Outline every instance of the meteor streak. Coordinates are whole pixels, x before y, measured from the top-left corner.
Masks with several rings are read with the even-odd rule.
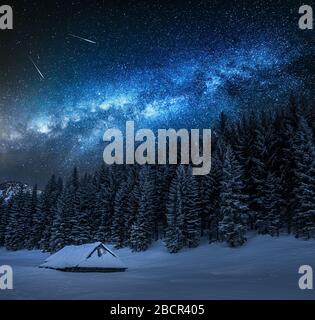
[[[29,56],[29,58],[32,63],[36,69],[42,79],[45,79],[44,75],[42,73],[32,58]]]
[[[82,37],[71,34],[68,34],[71,36],[75,38],[77,38],[84,41],[94,44],[96,44],[96,42]]]

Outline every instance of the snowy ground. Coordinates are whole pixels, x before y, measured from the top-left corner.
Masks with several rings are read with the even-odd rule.
[[[151,250],[141,253],[131,253],[127,248],[116,251],[130,269],[124,273],[66,273],[37,267],[49,255],[36,251],[29,251],[9,252],[2,248],[0,250],[0,265],[7,264],[13,266],[14,276],[14,290],[0,290],[0,299],[174,299],[315,299],[315,290],[299,290],[298,285],[298,269],[300,265],[306,264],[311,265],[315,270],[315,241],[303,241],[290,237],[272,238],[268,236],[255,236],[250,239],[245,246],[237,249],[228,248],[222,244],[204,244],[194,249],[188,249],[174,255],[168,254],[161,243],[156,243]]]

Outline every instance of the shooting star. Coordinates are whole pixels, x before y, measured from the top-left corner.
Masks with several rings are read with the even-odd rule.
[[[30,55],[29,58],[29,59],[32,63],[42,79],[46,79],[45,78],[40,70],[34,61],[31,57]]]
[[[96,44],[96,42],[82,37],[71,34],[68,34],[71,36],[75,38],[77,38],[84,41],[94,44]]]

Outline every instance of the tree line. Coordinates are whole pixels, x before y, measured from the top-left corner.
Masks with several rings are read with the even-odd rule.
[[[21,191],[7,202],[0,199],[0,245],[12,250],[25,249],[37,249],[54,252],[69,244],[77,245],[93,241],[112,243],[118,248],[129,247],[136,252],[148,249],[153,241],[162,239],[170,253],[175,253],[185,247],[197,247],[202,237],[207,237],[209,242],[224,241],[233,247],[240,246],[246,242],[246,232],[254,229],[257,233],[278,236],[282,233],[292,234],[299,238],[306,239],[315,238],[315,109],[310,105],[292,98],[288,107],[277,110],[269,110],[257,113],[247,112],[235,120],[229,119],[223,112],[213,129],[211,173],[204,176],[192,176],[191,167],[182,165],[108,166],[104,164],[94,173],[81,175],[76,167],[66,181],[52,176],[43,191],[39,194],[36,185],[31,193]]]

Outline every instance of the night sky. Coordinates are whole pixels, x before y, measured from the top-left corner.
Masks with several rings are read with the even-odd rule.
[[[310,94],[314,84],[314,31],[298,29],[298,8],[305,2],[299,1],[156,1],[20,1],[1,1],[12,5],[14,12],[14,31],[0,31],[0,181],[11,180],[42,184],[53,173],[64,175],[74,164],[85,170],[90,170],[101,163],[104,144],[101,137],[108,127],[124,128],[126,120],[134,120],[137,127],[152,128],[209,128],[220,112],[225,110],[230,116],[237,117],[242,110],[258,110],[286,104],[291,95]],[[305,3],[313,6],[312,0]]]

